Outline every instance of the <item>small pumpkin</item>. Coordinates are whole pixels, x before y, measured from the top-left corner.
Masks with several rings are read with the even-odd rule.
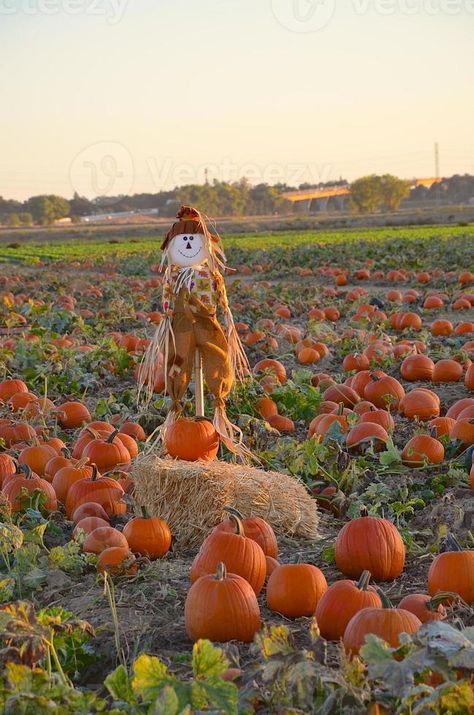
[[[15,474],[17,470],[17,466],[15,461],[9,454],[5,453],[0,453],[0,489],[2,486],[5,478]]]
[[[57,499],[53,487],[44,479],[37,474],[33,473],[29,465],[19,464],[17,474],[17,476],[11,476],[3,487],[2,492],[6,498],[10,503],[12,511],[16,512],[21,510],[23,506],[23,495],[24,491],[31,495],[37,490],[46,495],[46,501],[43,506],[46,511],[52,512],[57,510]]]
[[[96,568],[98,572],[102,573],[106,572],[111,576],[130,576],[135,574],[138,568],[135,557],[126,546],[112,546],[102,550],[98,556]]]
[[[110,518],[107,513],[101,505],[95,502],[85,502],[75,509],[72,518],[73,522],[77,524],[83,519],[89,517],[96,517],[102,519],[107,522],[111,519]]]
[[[100,517],[92,516],[88,516],[78,521],[72,533],[72,537],[73,539],[77,537],[81,531],[86,535],[90,533],[96,529],[96,528],[109,526],[108,521]]]
[[[400,365],[400,373],[403,379],[407,381],[431,381],[433,376],[434,364],[433,360],[427,356],[420,354],[414,354],[406,357]]]
[[[376,589],[369,585],[371,575],[369,571],[364,571],[358,582],[350,580],[343,580],[333,583],[323,595],[317,605],[315,615],[321,636],[327,640],[338,640],[343,637],[347,625],[352,617],[359,611],[367,607],[382,608],[382,601]]]
[[[180,418],[167,429],[165,436],[165,447],[168,453],[171,457],[188,461],[195,461],[200,459],[206,461],[212,461],[216,457],[219,446],[219,437],[211,421],[204,418],[197,418],[193,419],[185,418]]]
[[[443,359],[436,362],[433,370],[432,381],[436,383],[457,382],[462,379],[463,371],[462,365],[455,360],[451,359]]]
[[[84,552],[99,554],[105,549],[111,547],[123,547],[128,549],[128,543],[126,537],[119,531],[109,525],[104,526],[99,526],[88,534],[84,542],[83,547]]]
[[[60,502],[65,504],[69,490],[74,483],[82,479],[92,476],[93,470],[92,466],[87,465],[87,459],[84,458],[77,463],[65,466],[58,470],[54,476],[52,481],[52,485]]]
[[[15,394],[20,392],[27,393],[28,389],[27,385],[20,379],[8,379],[0,382],[0,402],[6,403]]]
[[[205,574],[193,583],[187,595],[184,610],[186,632],[191,640],[195,641],[202,638],[209,639],[214,642],[226,642],[232,640],[244,642],[251,642],[261,625],[260,611],[255,592],[247,581],[239,575],[232,573],[228,573],[223,562],[218,562],[215,574]]]
[[[328,586],[325,576],[320,569],[311,564],[301,563],[297,564],[284,564],[275,569],[268,579],[266,594],[266,603],[268,608],[289,618],[295,618],[313,615],[320,599],[327,590]]]
[[[364,392],[364,398],[373,403],[377,408],[393,411],[397,410],[400,402],[403,398],[405,394],[405,390],[399,381],[381,371],[377,371],[372,374],[371,381],[367,383]]]
[[[147,557],[153,559],[159,558],[167,553],[171,545],[172,536],[168,524],[163,520],[158,517],[149,516],[145,509],[142,507],[142,516],[131,519],[123,528],[123,533],[127,540],[131,551]]]
[[[91,416],[87,407],[81,403],[74,401],[68,401],[59,406],[58,411],[58,419],[63,429],[75,429],[83,426],[83,424],[91,422]]]
[[[25,447],[19,454],[18,459],[19,463],[27,464],[31,467],[32,471],[41,476],[43,476],[48,462],[57,455],[54,449],[48,445],[44,444],[38,444],[34,446]]]
[[[429,594],[414,593],[406,596],[399,602],[398,607],[409,611],[415,614],[423,624],[424,623],[435,620],[443,620],[446,616],[446,610],[438,597],[432,598]]]
[[[90,463],[96,464],[99,471],[104,472],[110,471],[119,465],[125,465],[130,463],[131,457],[129,452],[124,445],[118,435],[118,431],[114,430],[109,436],[104,439],[94,439],[86,445],[82,453],[82,457],[88,459]]]
[[[352,452],[361,453],[369,446],[378,452],[383,450],[390,439],[388,434],[384,428],[379,424],[372,422],[364,421],[360,421],[350,430],[347,436],[346,441],[347,448]]]

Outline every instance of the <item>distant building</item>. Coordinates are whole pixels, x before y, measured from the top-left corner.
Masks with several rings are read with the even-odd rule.
[[[72,223],[72,219],[69,217],[66,217],[62,218],[54,220],[53,225],[59,226],[63,225],[67,225]]]
[[[79,217],[80,222],[91,223],[98,223],[110,221],[121,221],[125,219],[136,218],[142,216],[159,216],[159,209],[155,208],[153,209],[147,209],[134,211],[116,212],[97,214]]]

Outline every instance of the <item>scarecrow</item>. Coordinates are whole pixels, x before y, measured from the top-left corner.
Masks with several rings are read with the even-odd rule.
[[[223,443],[232,451],[241,456],[248,456],[248,451],[242,443],[242,431],[227,419],[225,402],[235,379],[241,380],[249,371],[249,364],[235,327],[228,301],[222,273],[226,268],[226,259],[219,235],[208,228],[208,219],[194,208],[182,206],[177,215],[177,220],[168,232],[162,245],[161,270],[165,267],[163,293],[163,317],[145,354],[140,373],[140,388],[146,385],[148,401],[152,396],[157,367],[162,361],[165,378],[165,390],[171,398],[171,407],[158,435],[163,439],[167,429],[182,413],[182,402],[194,371],[196,391],[196,415],[203,415],[202,376],[212,396],[214,409],[213,424]],[[223,326],[217,318],[219,306],[223,316]]]

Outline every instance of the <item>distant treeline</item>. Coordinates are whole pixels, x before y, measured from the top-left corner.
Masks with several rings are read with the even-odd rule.
[[[462,204],[474,199],[474,176],[466,174],[446,178],[430,187],[418,186],[410,191],[410,183],[391,175],[362,177],[351,183],[342,180],[317,184],[302,184],[296,187],[280,183],[275,185],[261,184],[252,186],[246,178],[236,182],[223,182],[215,180],[211,183],[188,185],[156,193],[145,193],[128,196],[101,196],[90,200],[75,193],[72,199],[51,195],[34,196],[23,202],[0,198],[0,223],[13,227],[37,224],[48,225],[61,218],[69,217],[73,220],[78,220],[82,217],[101,213],[138,212],[157,208],[160,216],[173,216],[180,204],[196,205],[210,216],[249,216],[283,214],[291,212],[291,204],[282,196],[285,192],[309,189],[323,189],[329,186],[349,185],[351,189],[350,207],[354,212],[365,213],[381,210],[396,210],[402,202],[434,202],[446,204]]]

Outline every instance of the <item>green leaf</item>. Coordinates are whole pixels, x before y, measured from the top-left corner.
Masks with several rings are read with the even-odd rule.
[[[131,681],[124,666],[120,665],[111,673],[105,678],[104,685],[115,700],[123,701],[129,704],[135,704],[136,701],[132,687]]]
[[[193,651],[193,671],[196,679],[206,679],[215,676],[220,676],[229,666],[229,661],[225,656],[221,648],[216,647],[208,640],[200,639],[194,644]]]
[[[166,686],[162,691],[160,695],[156,701],[154,711],[155,715],[177,715],[179,711],[179,702],[178,697],[174,689],[170,686]],[[182,709],[180,713],[184,713]]]
[[[237,715],[238,709],[238,687],[233,683],[224,681],[219,677],[215,677],[208,681],[199,681],[199,686],[206,698],[208,707],[212,708],[216,708],[228,715]]]
[[[145,699],[151,701],[155,699],[166,685],[173,685],[176,681],[175,677],[169,674],[167,667],[156,657],[143,654],[135,660],[133,668],[134,674],[132,680],[132,685],[133,691]]]
[[[25,541],[30,543],[34,543],[43,546],[44,534],[48,526],[48,522],[46,521],[38,525],[33,528],[28,530],[24,532]]]

